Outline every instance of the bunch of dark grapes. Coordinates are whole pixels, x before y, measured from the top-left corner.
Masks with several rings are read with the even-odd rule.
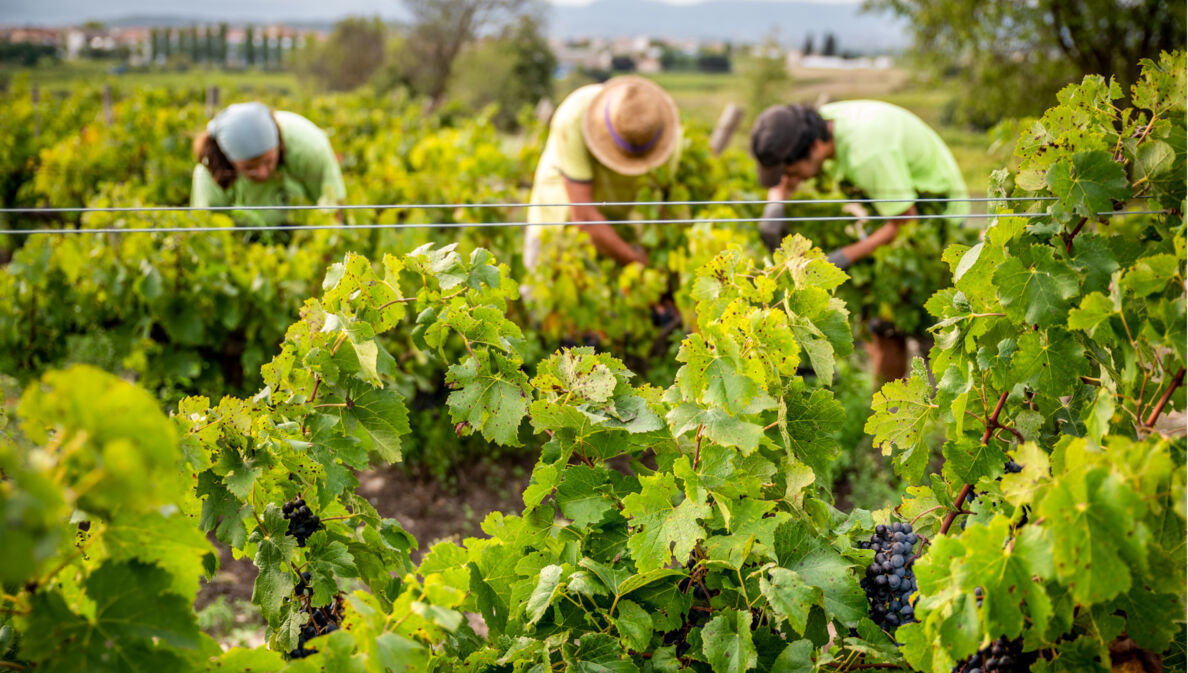
[[[307,538],[322,527],[321,520],[310,511],[303,498],[297,497],[293,501],[284,503],[282,509],[284,516],[289,522],[287,533],[296,538],[298,546],[304,546]]]
[[[661,642],[665,645],[675,645],[675,653],[678,658],[684,657],[691,647],[687,641],[689,632],[694,628],[702,626],[709,622],[712,615],[708,602],[717,591],[707,591],[704,583],[705,571],[704,566],[698,569],[698,560],[692,556],[685,565],[686,569],[690,570],[690,576],[682,580],[678,585],[678,589],[683,593],[692,593],[693,600],[682,626],[674,630],[663,634]]]
[[[1005,637],[1000,637],[985,648],[981,649],[964,661],[957,664],[953,669],[953,673],[1027,673],[1035,659],[1034,653],[1023,653],[1021,638],[1009,642]]]
[[[332,604],[322,607],[312,607],[310,599],[312,595],[312,589],[308,584],[310,577],[310,573],[302,573],[302,581],[298,583],[294,590],[297,600],[301,602],[301,611],[311,616],[302,627],[299,635],[297,647],[289,652],[289,659],[303,658],[318,652],[313,648],[307,648],[306,643],[319,636],[326,635],[339,630],[343,615],[343,601],[341,595],[335,597]]]
[[[914,608],[909,599],[917,588],[917,583],[912,569],[915,557],[913,552],[919,540],[909,523],[897,523],[889,525],[877,525],[875,533],[868,542],[859,543],[859,548],[875,550],[875,558],[860,583],[866,593],[871,606],[871,615],[876,624],[888,631],[894,631],[899,625],[914,622]]]

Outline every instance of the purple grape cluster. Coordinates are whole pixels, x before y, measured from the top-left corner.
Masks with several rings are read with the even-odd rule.
[[[295,592],[302,604],[301,611],[308,613],[310,617],[302,627],[299,635],[297,647],[287,654],[290,659],[304,658],[316,653],[317,649],[305,647],[308,642],[319,636],[330,634],[340,629],[340,624],[343,617],[343,603],[341,595],[337,596],[332,604],[321,607],[312,607],[309,598],[312,594],[312,590],[308,585],[310,573],[303,573],[302,581],[295,587]]]
[[[289,520],[287,534],[296,538],[298,546],[304,546],[308,537],[323,526],[319,517],[313,514],[306,504],[303,498],[297,497],[292,501],[284,503],[282,510],[285,519]]]
[[[953,673],[1027,673],[1035,659],[1034,653],[1024,653],[1021,639],[1009,641],[1004,637],[1000,637],[989,645],[979,650],[964,661],[957,664],[953,669]]]
[[[914,552],[915,546],[919,541],[910,524],[897,522],[888,526],[879,524],[869,542],[859,542],[859,548],[875,550],[875,560],[867,567],[865,576],[860,582],[870,602],[872,619],[884,630],[893,631],[900,625],[915,621],[914,608],[910,599],[918,587],[912,568],[915,559]]]

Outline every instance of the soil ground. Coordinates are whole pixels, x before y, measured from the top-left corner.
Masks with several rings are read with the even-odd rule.
[[[519,513],[522,509],[521,493],[527,485],[535,459],[534,454],[505,458],[500,461],[479,460],[456,465],[447,480],[439,480],[424,471],[395,466],[360,473],[358,493],[369,500],[382,516],[395,519],[418,540],[419,548],[412,556],[415,563],[434,544],[443,540],[462,541],[465,537],[482,536],[480,523],[490,512]],[[229,600],[250,600],[257,570],[250,559],[233,559],[229,548],[214,541],[220,552],[221,569],[212,582],[203,585],[196,600],[196,608],[200,610],[221,596]]]

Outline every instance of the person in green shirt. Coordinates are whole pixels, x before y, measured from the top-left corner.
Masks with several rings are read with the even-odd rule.
[[[903,217],[885,221],[872,234],[828,254],[830,261],[843,269],[896,239],[902,227],[920,214],[916,199],[931,197],[963,199],[969,195],[954,156],[936,132],[911,112],[886,102],[864,100],[833,102],[817,109],[803,105],[785,105],[768,108],[757,119],[751,132],[751,151],[756,160],[760,185],[768,189],[768,201],[759,230],[766,244],[774,250],[787,233],[787,223],[776,219],[786,216],[783,202],[802,182],[824,172],[834,177],[838,182],[870,199],[889,199],[869,204],[878,215]],[[906,376],[908,360],[905,335],[872,324],[867,349],[879,380],[888,381]],[[969,201],[948,201],[942,213],[960,221],[969,213]],[[846,208],[861,217],[866,213],[860,208]]]
[[[765,241],[774,248],[787,232],[786,223],[771,220],[785,215],[783,203],[801,182],[825,172],[871,199],[894,199],[870,204],[879,216],[905,216],[897,220],[889,220],[866,238],[832,252],[829,259],[842,268],[871,254],[875,249],[892,241],[904,224],[920,213],[914,200],[924,197],[966,198],[968,194],[963,178],[953,155],[938,134],[910,111],[882,101],[856,100],[831,103],[817,109],[803,105],[785,105],[768,108],[757,119],[751,134],[751,149],[758,165],[759,182],[768,190],[768,203],[760,229]],[[970,211],[968,201],[950,201],[943,212],[959,220]]]
[[[623,76],[577,89],[560,104],[551,120],[549,136],[536,170],[530,204],[555,204],[634,201],[644,175],[666,163],[677,161],[682,134],[677,106],[660,85],[638,76]],[[646,252],[627,243],[611,223],[628,215],[631,206],[608,207],[555,205],[529,207],[528,223],[570,222],[581,226],[598,252],[624,264],[649,262]],[[524,264],[528,268],[534,268],[550,235],[561,235],[560,229],[529,225],[525,234]]]
[[[231,105],[219,113],[195,140],[194,151],[197,161],[193,174],[191,205],[196,207],[245,205],[250,206],[311,204],[334,205],[345,200],[345,186],[338,161],[326,134],[309,120],[295,113],[273,110],[261,103],[252,102]],[[285,221],[285,211],[258,210],[237,212],[237,217],[255,224],[280,225]]]

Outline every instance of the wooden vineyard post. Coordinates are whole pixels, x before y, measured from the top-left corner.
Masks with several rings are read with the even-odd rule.
[[[714,156],[720,155],[725,150],[742,119],[744,112],[742,107],[734,103],[728,103],[722,112],[710,136],[710,145]]]
[[[103,87],[102,96],[103,108],[104,116],[107,126],[111,127],[114,123],[113,100],[111,86],[108,84]]]
[[[218,109],[220,101],[220,91],[218,85],[211,85],[207,87],[206,96],[206,118],[212,118]]]

